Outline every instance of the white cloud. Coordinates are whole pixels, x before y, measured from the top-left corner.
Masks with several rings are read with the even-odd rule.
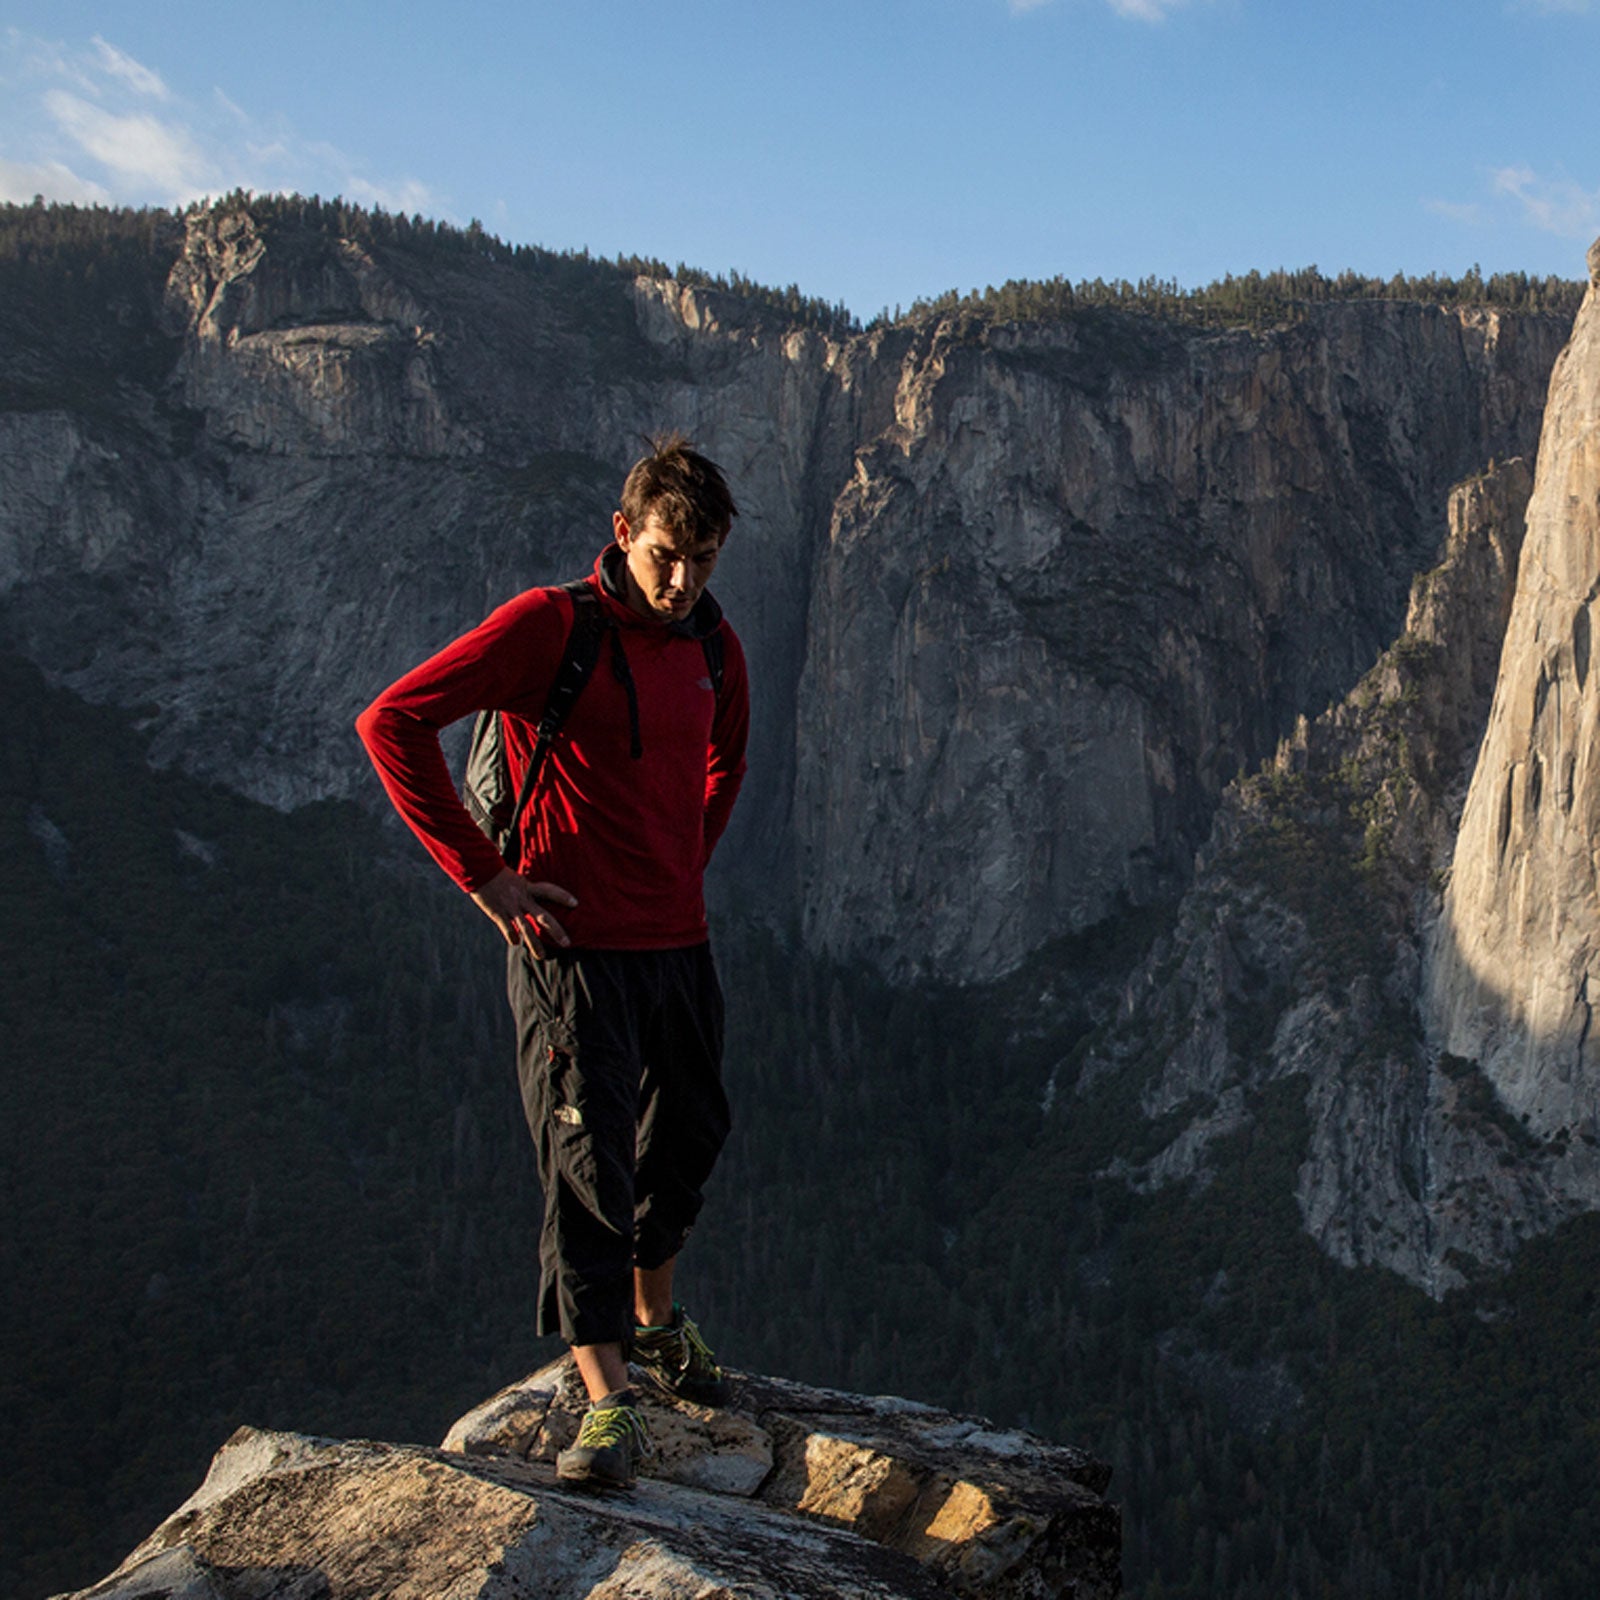
[[[1142,21],[1156,23],[1164,21],[1168,15],[1189,3],[1189,0],[1106,0],[1112,10],[1121,16]],[[1049,5],[1053,0],[1008,0],[1009,9],[1013,15],[1022,15]]]
[[[1477,203],[1460,203],[1437,199],[1423,201],[1425,209],[1435,214],[1465,225],[1471,226],[1479,224],[1483,219],[1483,208]]]
[[[111,198],[103,187],[79,176],[59,161],[34,164],[14,162],[0,157],[0,203],[28,204],[37,196],[78,204],[104,204]]]
[[[44,106],[64,134],[82,151],[136,187],[147,190],[169,202],[181,203],[206,192],[215,185],[215,170],[182,124],[165,123],[150,114],[116,115],[62,90],[53,90],[44,95]]]
[[[248,126],[250,121],[248,114],[219,87],[213,87],[212,94],[214,102],[238,122],[242,125]]]
[[[352,175],[341,190],[345,196],[370,207],[379,207],[392,213],[408,213],[437,214],[439,204],[437,196],[424,184],[416,180],[406,180],[399,184],[373,183],[364,178]]]
[[[1565,237],[1589,241],[1600,231],[1600,189],[1587,189],[1565,177],[1551,178],[1542,177],[1527,166],[1501,168],[1491,174],[1491,188],[1496,195],[1513,199],[1521,208],[1525,219],[1540,229]]]
[[[421,180],[407,174],[372,174],[367,163],[327,143],[304,137],[281,117],[259,118],[244,110],[219,86],[190,99],[155,70],[97,34],[80,46],[34,37],[14,28],[0,32],[0,184],[5,195],[73,202],[174,205],[236,189],[344,195],[357,202],[397,210],[444,213],[446,201]]]
[[[265,167],[275,163],[288,163],[294,160],[293,152],[288,144],[280,139],[270,144],[248,143],[245,148],[252,164],[258,167]]]
[[[106,73],[127,83],[136,93],[165,101],[169,98],[169,92],[161,77],[96,34],[91,41],[98,55],[101,67]]]
[[[3,43],[4,81],[9,92],[22,93],[27,86],[47,82],[67,82],[87,93],[97,93],[96,77],[58,42],[45,40],[30,36],[13,27],[7,30]]]

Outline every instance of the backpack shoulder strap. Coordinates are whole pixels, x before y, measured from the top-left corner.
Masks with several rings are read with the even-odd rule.
[[[573,602],[573,618],[561,660],[552,679],[538,727],[537,738],[508,823],[504,854],[515,871],[520,850],[519,825],[546,757],[596,665],[606,633],[611,626],[592,587],[582,578],[558,586]]]
[[[580,579],[561,585],[560,589],[570,597],[573,607],[573,618],[562,658],[553,677],[539,724],[539,742],[532,761],[542,761],[544,752],[559,732],[594,668],[608,624],[597,596],[586,580]]]

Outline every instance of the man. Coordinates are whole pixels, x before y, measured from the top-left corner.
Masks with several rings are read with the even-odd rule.
[[[701,875],[728,820],[744,773],[749,696],[742,648],[706,587],[737,511],[721,470],[677,436],[661,441],[629,471],[608,545],[587,582],[598,605],[585,607],[603,628],[598,657],[544,761],[507,862],[474,823],[454,789],[439,743],[439,729],[476,710],[499,711],[513,791],[520,788],[580,604],[564,589],[530,589],[386,690],[356,724],[392,802],[438,863],[494,923],[510,947],[508,988],[517,1030],[520,1085],[545,1193],[537,1331],[559,1332],[571,1347],[591,1400],[577,1442],[557,1460],[561,1478],[601,1486],[628,1486],[649,1443],[629,1380],[628,1357],[667,1392],[710,1405],[727,1397],[721,1368],[673,1297],[673,1272],[729,1126],[721,1082],[722,998],[709,951]]]

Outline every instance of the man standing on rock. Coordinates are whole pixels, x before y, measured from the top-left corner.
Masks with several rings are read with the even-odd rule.
[[[661,1389],[701,1404],[721,1404],[728,1386],[711,1352],[673,1297],[673,1273],[730,1123],[720,1077],[724,1006],[709,947],[701,876],[730,815],[744,773],[749,695],[742,648],[706,586],[737,511],[721,470],[678,436],[661,441],[628,472],[610,542],[583,583],[526,591],[383,692],[356,724],[392,802],[438,863],[494,923],[506,941],[523,1105],[536,1144],[544,1202],[537,1332],[559,1332],[571,1347],[591,1400],[577,1442],[557,1460],[562,1479],[604,1486],[628,1486],[650,1445],[630,1382],[629,1358]],[[457,796],[439,742],[440,729],[475,710],[497,713],[512,794],[534,782],[502,857]]]

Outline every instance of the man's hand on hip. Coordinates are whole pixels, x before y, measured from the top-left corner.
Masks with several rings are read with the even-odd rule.
[[[544,959],[546,943],[562,948],[570,945],[570,939],[549,908],[550,904],[570,909],[578,904],[576,898],[565,889],[552,883],[531,881],[508,868],[470,895],[472,899],[497,927],[508,944],[523,944],[534,958]]]

